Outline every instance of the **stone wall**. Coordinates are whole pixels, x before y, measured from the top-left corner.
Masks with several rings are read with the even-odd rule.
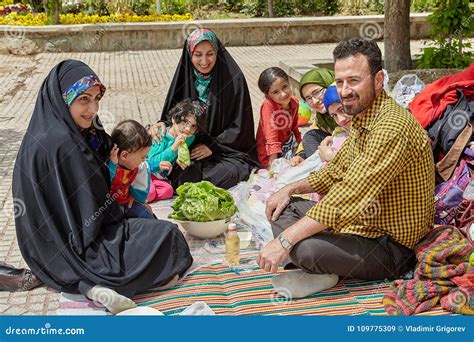
[[[0,37],[0,51],[10,51],[11,53],[28,54],[44,51],[57,52],[87,52],[110,51],[163,49],[181,48],[188,33],[197,28],[205,27],[214,30],[225,46],[239,46],[328,43],[337,42],[350,38],[360,36],[378,40],[383,39],[383,15],[374,16],[348,16],[260,19],[216,20],[163,23],[114,23],[91,25],[67,25],[28,27],[0,26],[0,28],[5,34]],[[429,27],[426,21],[427,14],[411,14],[410,39],[421,39],[426,38]]]

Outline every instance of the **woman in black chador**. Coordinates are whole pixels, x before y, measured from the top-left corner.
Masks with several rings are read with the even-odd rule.
[[[171,222],[151,219],[124,218],[123,210],[109,194],[110,179],[106,164],[111,147],[110,137],[105,133],[96,114],[105,89],[96,75],[86,64],[73,60],[66,60],[54,67],[42,84],[30,123],[17,156],[13,178],[13,200],[25,202],[25,213],[16,218],[17,238],[22,255],[34,274],[47,285],[55,289],[70,293],[80,293],[103,304],[113,313],[136,306],[129,298],[138,292],[172,283],[190,267],[192,260],[187,243],[176,225]]]
[[[237,64],[224,47],[213,32],[207,29],[196,29],[187,38],[180,61],[169,89],[163,110],[161,120],[167,121],[167,115],[171,108],[186,97],[199,102],[203,107],[205,116],[200,124],[202,129],[205,133],[198,137],[190,148],[191,153],[192,165],[183,170],[179,167],[174,169],[170,176],[175,187],[187,181],[196,181],[207,180],[220,187],[229,188],[241,181],[247,180],[252,170],[258,167],[256,154],[253,116],[248,87],[244,75]],[[163,131],[164,125],[160,124]]]

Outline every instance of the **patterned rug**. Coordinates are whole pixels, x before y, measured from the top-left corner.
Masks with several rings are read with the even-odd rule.
[[[364,281],[346,280],[339,283],[335,287],[303,299],[287,299],[277,294],[271,284],[272,275],[260,269],[256,263],[256,257],[260,248],[254,231],[250,247],[241,251],[241,264],[237,267],[228,267],[224,261],[224,240],[223,236],[210,240],[201,240],[193,237],[183,231],[188,242],[195,261],[191,271],[175,288],[146,294],[137,295],[132,299],[140,306],[149,306],[159,310],[166,315],[177,315],[195,302],[204,301],[218,315],[386,315],[382,302],[383,295],[391,283],[384,281]],[[106,315],[106,311],[98,305],[82,296],[71,296],[63,293],[57,315]],[[153,209],[158,218],[164,219],[171,211],[171,200],[153,204]],[[450,315],[450,312],[444,310],[439,306],[421,315]],[[253,231],[242,224],[238,224],[238,231]]]

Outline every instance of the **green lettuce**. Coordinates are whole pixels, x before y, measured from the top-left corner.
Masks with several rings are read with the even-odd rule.
[[[178,150],[178,161],[187,166],[188,166],[191,164],[190,155],[189,149],[186,143],[182,143],[179,147]]]
[[[207,181],[203,181],[196,183],[187,182],[176,189],[178,196],[172,207],[174,211],[169,216],[169,218],[186,221],[190,221],[205,222],[219,220],[228,218],[235,214],[238,210],[230,193],[226,190],[215,186],[211,183]]]

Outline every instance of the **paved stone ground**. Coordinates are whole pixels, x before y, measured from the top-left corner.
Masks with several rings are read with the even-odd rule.
[[[111,53],[48,53],[25,57],[0,55],[0,103],[0,259],[17,267],[26,267],[17,243],[14,222],[15,211],[19,214],[25,209],[22,205],[14,206],[11,193],[12,176],[15,157],[32,113],[40,85],[51,68],[61,60],[69,58],[82,60],[91,66],[97,73],[108,89],[106,95],[101,102],[101,118],[108,132],[120,120],[131,118],[146,124],[158,119],[170,83],[181,53],[181,49],[172,50],[115,52]],[[241,47],[227,48],[243,70],[250,89],[256,126],[258,122],[259,107],[263,96],[257,88],[257,80],[260,73],[264,68],[278,65],[281,60],[301,60],[311,58],[331,58],[335,44],[312,45]],[[0,292],[0,315],[45,315],[56,314],[60,293],[45,286],[31,291],[15,293]],[[420,46],[420,42],[412,42],[412,53],[418,53]]]

